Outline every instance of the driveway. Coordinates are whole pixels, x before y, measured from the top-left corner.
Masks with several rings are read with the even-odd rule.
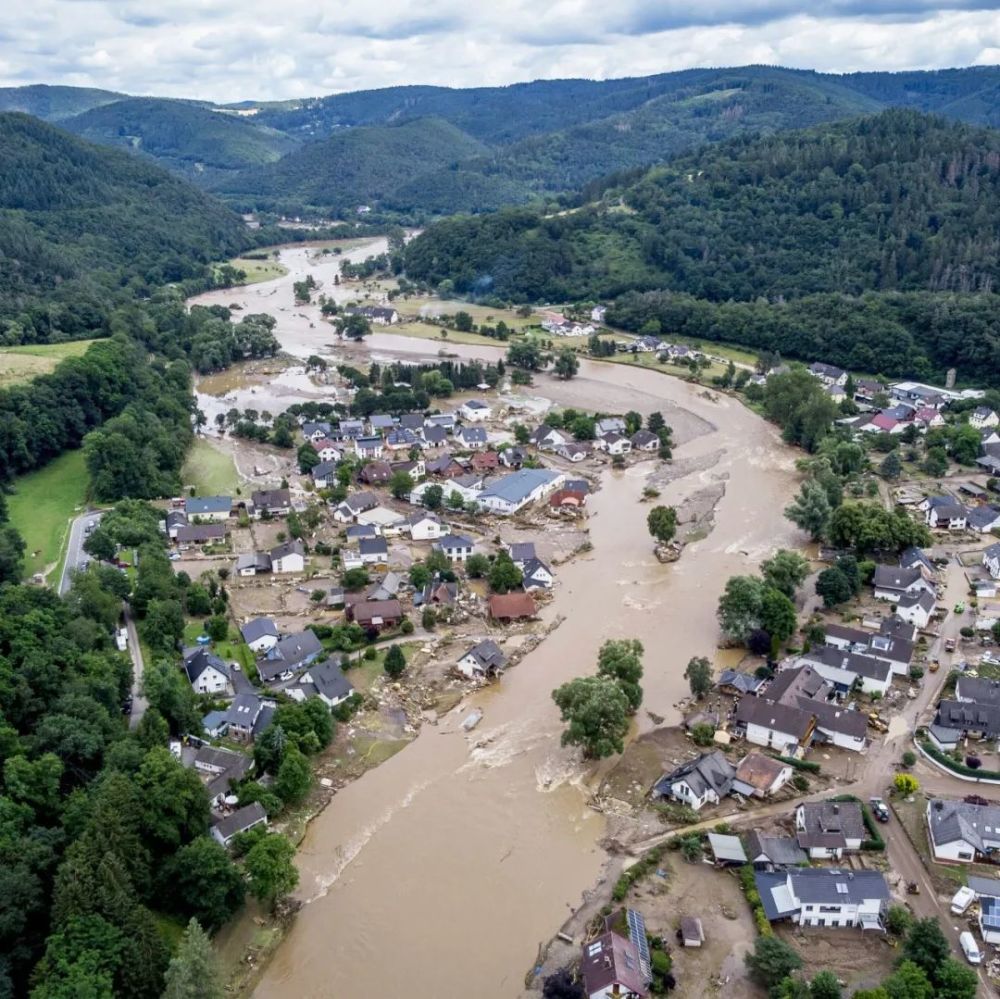
[[[88,557],[83,549],[83,544],[86,538],[85,528],[88,523],[92,521],[99,522],[103,515],[103,511],[90,511],[80,515],[71,522],[67,551],[57,590],[60,595],[65,595],[70,586],[70,574],[72,570],[79,567],[82,560]]]
[[[135,729],[138,725],[148,707],[148,702],[141,693],[144,665],[142,652],[135,623],[129,606],[126,601],[123,605],[123,616],[128,635],[128,645],[133,665],[132,696],[132,708],[129,720],[129,729]]]

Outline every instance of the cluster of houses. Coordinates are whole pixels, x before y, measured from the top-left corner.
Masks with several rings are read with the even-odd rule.
[[[532,431],[528,442],[540,451],[554,453],[568,461],[575,463],[590,458],[596,450],[614,456],[626,455],[634,450],[638,452],[657,452],[660,446],[659,437],[650,431],[642,430],[629,434],[624,420],[618,417],[608,417],[597,420],[595,424],[595,439],[591,442],[577,442],[570,432],[543,423]]]

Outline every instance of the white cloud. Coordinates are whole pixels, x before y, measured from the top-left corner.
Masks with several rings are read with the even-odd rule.
[[[0,84],[67,83],[138,93],[217,100],[276,99],[406,84],[462,86],[497,85],[538,78],[642,75],[696,66],[765,62],[830,71],[923,68],[992,63],[1000,58],[1000,14],[991,0],[831,0],[822,4],[793,0],[632,0],[609,4],[604,0],[498,0],[477,10],[465,0],[435,0],[419,9],[411,0],[342,0],[335,7],[310,0],[244,0],[239,4],[217,0],[175,0],[152,7],[147,0],[35,0],[29,5],[4,4],[0,12]]]

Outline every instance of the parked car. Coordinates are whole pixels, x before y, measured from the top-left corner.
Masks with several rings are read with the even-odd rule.
[[[890,819],[889,811],[886,805],[882,799],[878,797],[874,797],[870,799],[870,804],[872,811],[879,822],[887,823]]]
[[[950,907],[953,914],[960,915],[965,912],[975,899],[975,892],[969,886],[962,886],[952,898]]]
[[[983,954],[978,945],[972,933],[968,931],[963,931],[959,937],[959,943],[966,958],[970,964],[975,965],[981,964],[983,959]]]

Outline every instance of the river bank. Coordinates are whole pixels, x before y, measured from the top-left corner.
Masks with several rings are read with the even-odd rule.
[[[795,545],[799,537],[781,513],[795,489],[794,455],[769,425],[733,400],[653,370],[583,361],[577,378],[563,383],[541,376],[532,392],[559,405],[614,412],[659,410],[676,432],[675,466],[654,482],[663,502],[679,507],[699,493],[726,485],[715,506],[712,532],[689,543],[680,562],[665,567],[654,560],[641,501],[651,465],[606,472],[590,506],[591,551],[565,565],[549,612],[567,619],[497,687],[477,692],[468,702],[484,711],[484,722],[472,737],[461,731],[459,711],[446,715],[437,727],[426,727],[406,749],[350,785],[309,825],[299,855],[301,909],[257,987],[257,996],[331,996],[361,990],[374,995],[432,996],[469,994],[498,999],[518,995],[538,945],[560,926],[604,870],[606,821],[587,804],[603,773],[558,744],[562,726],[549,692],[567,679],[592,672],[598,647],[609,637],[637,637],[646,645],[645,702],[636,730],[650,730],[653,716],[674,722],[687,688],[682,671],[691,655],[713,655],[717,636],[715,604],[728,575],[752,571],[774,548]],[[312,270],[305,252],[290,250],[287,276],[272,283],[222,293],[221,305],[242,297],[249,312],[274,309],[281,346],[295,356],[436,359],[437,344],[378,331],[360,346],[334,344],[315,307],[291,308],[290,284]],[[496,361],[504,347],[451,343],[449,354]],[[328,289],[350,299],[349,285]],[[337,941],[337,961],[329,961],[331,939]]]

